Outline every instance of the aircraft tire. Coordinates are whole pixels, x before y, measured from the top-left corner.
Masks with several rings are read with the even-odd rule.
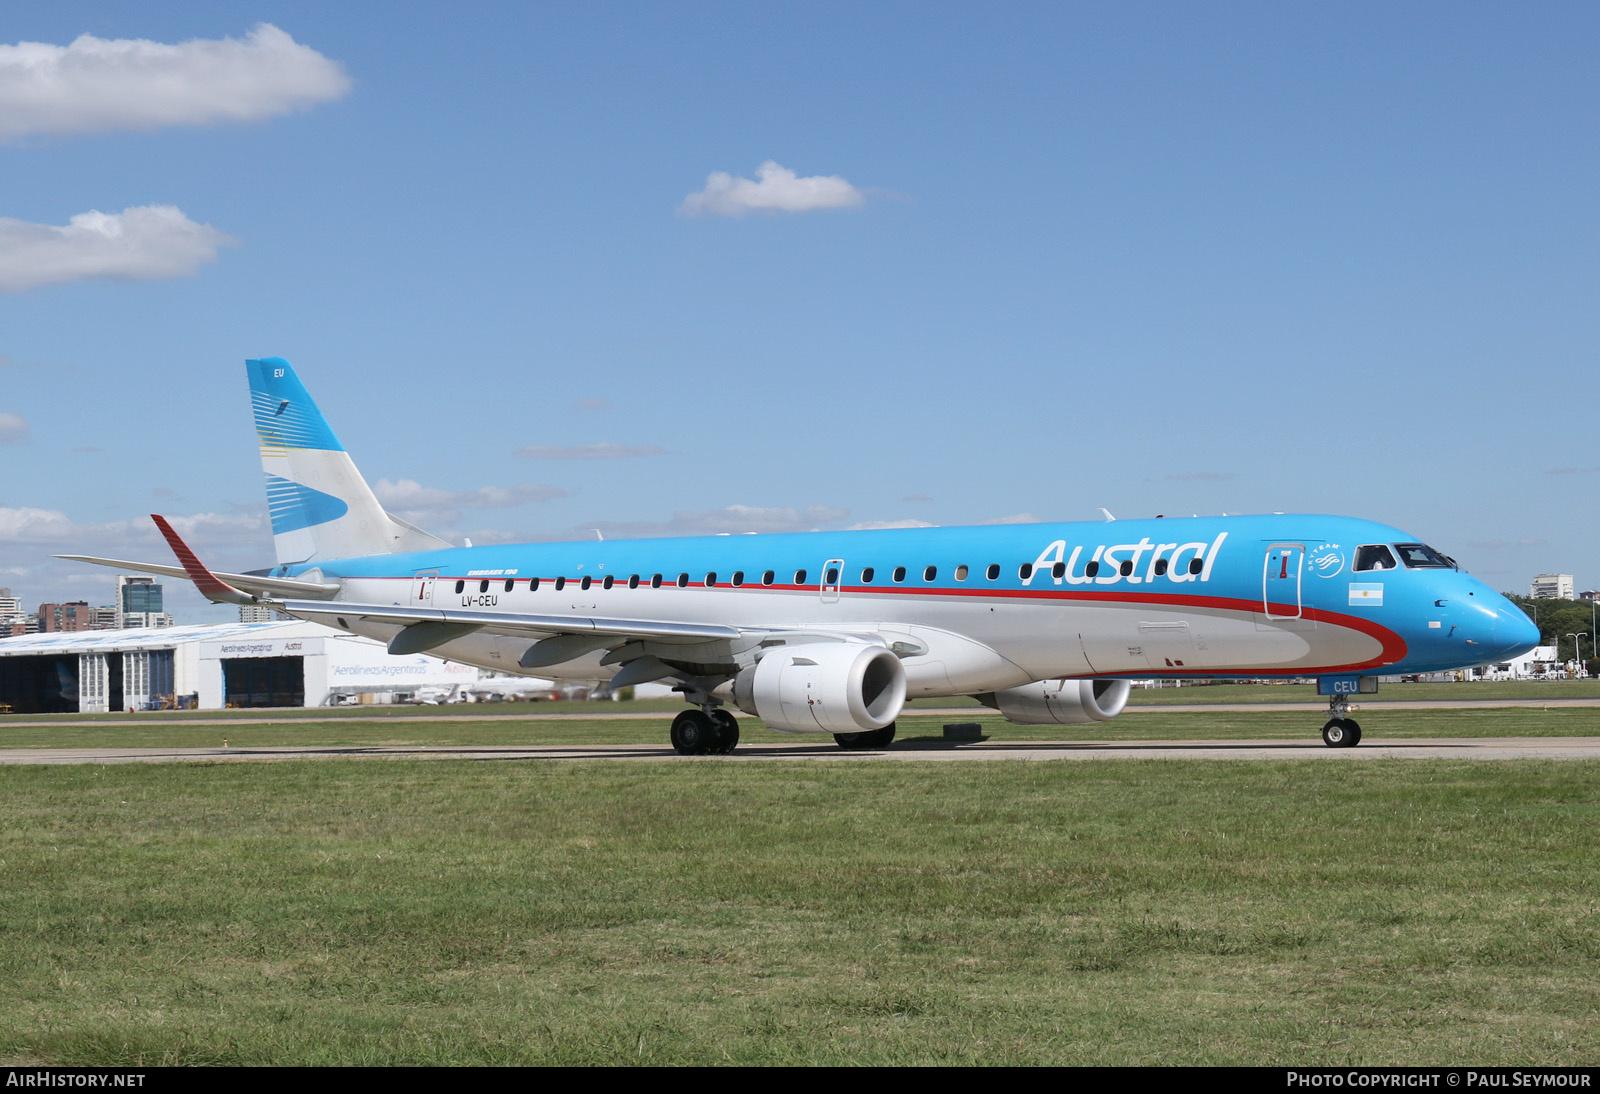
[[[681,712],[673,721],[670,733],[671,743],[675,750],[681,755],[703,755],[715,750],[723,737],[711,718],[701,711],[692,709]]]
[[[737,718],[726,710],[719,709],[710,712],[709,716],[717,733],[717,745],[711,750],[719,754],[731,754],[739,744],[740,734]]]
[[[1330,747],[1354,747],[1360,741],[1360,727],[1354,720],[1333,718],[1326,723],[1321,731],[1324,744]]]
[[[896,727],[894,723],[878,730],[846,734],[834,734],[836,742],[841,748],[848,750],[861,750],[886,748],[894,739]]]

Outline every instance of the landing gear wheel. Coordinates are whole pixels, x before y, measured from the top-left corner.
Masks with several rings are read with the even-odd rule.
[[[709,717],[717,733],[717,745],[711,751],[721,754],[731,754],[738,745],[740,734],[737,718],[726,710],[718,709],[709,712]]]
[[[702,755],[714,750],[719,743],[722,736],[710,717],[700,710],[684,710],[674,719],[670,733],[671,743],[677,752],[684,755]]]
[[[1334,718],[1329,720],[1322,729],[1322,738],[1328,747],[1355,747],[1362,737],[1359,724],[1351,719]]]
[[[833,734],[839,747],[849,750],[884,749],[894,740],[896,728],[895,723],[891,724],[879,730],[845,734]]]

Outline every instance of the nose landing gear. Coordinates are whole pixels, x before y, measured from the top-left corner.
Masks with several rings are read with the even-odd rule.
[[[1322,739],[1328,747],[1354,747],[1359,744],[1361,737],[1361,729],[1359,723],[1349,717],[1349,702],[1345,695],[1336,695],[1330,700],[1329,719],[1322,728]]]

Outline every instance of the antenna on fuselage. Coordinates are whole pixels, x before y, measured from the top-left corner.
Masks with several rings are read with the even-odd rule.
[[[1110,522],[1115,521],[1116,518],[1111,514],[1109,510],[1103,507],[1099,507],[1099,510],[1104,516],[1105,521]]]
[[[595,533],[597,541],[603,541],[603,534],[599,528],[594,528],[590,529]]]

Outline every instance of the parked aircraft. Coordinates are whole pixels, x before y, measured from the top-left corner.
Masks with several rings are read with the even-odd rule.
[[[494,670],[565,679],[609,679],[612,687],[666,680],[691,704],[672,723],[670,739],[680,753],[729,752],[740,736],[730,704],[784,731],[831,733],[843,748],[886,747],[908,696],[972,696],[1022,724],[1091,724],[1120,714],[1134,678],[1315,677],[1331,702],[1321,736],[1329,746],[1354,746],[1362,734],[1349,709],[1350,696],[1376,690],[1377,675],[1425,673],[1506,660],[1536,645],[1539,633],[1523,612],[1414,536],[1383,524],[1332,515],[1272,515],[457,547],[384,511],[287,361],[268,357],[247,362],[278,565],[244,574],[212,573],[159,515],[155,518],[182,567],[79,556],[65,558],[168,576],[187,576],[213,602],[263,603],[300,618],[385,641],[394,654],[421,651]]]

